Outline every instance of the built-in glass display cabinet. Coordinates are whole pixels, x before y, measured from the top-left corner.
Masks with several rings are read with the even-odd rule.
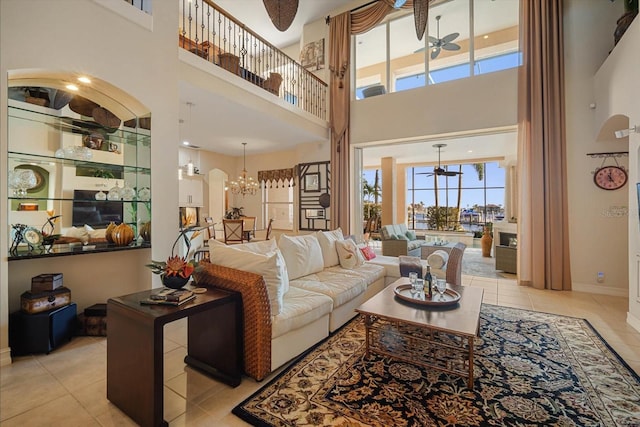
[[[8,104],[8,218],[9,260],[135,249],[150,246],[151,191],[151,137],[149,127],[150,119],[135,118],[122,122],[107,110],[93,110],[93,116],[76,113],[67,105],[57,109],[31,102],[11,99]],[[132,233],[119,228],[118,239],[113,236],[114,225],[127,224]]]

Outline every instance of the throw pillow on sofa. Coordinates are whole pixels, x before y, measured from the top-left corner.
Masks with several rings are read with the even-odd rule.
[[[405,234],[405,235],[410,241],[417,240],[417,236],[415,231],[413,230],[408,230]]]
[[[345,240],[336,242],[336,247],[341,267],[347,269],[352,269],[360,265],[364,264],[364,258],[362,254],[359,249],[353,241],[349,239]]]
[[[315,234],[321,247],[324,263],[324,267],[326,268],[339,265],[339,260],[335,244],[336,241],[345,240],[341,228],[337,228],[336,230],[330,231],[319,231]]]
[[[446,264],[448,260],[448,253],[443,250],[437,250],[430,254],[427,258],[427,263],[430,267],[438,269],[442,269]]]
[[[398,235],[396,235],[396,239],[399,240],[403,240],[407,241],[409,240],[406,235],[400,234]]]
[[[288,236],[283,234],[279,239],[278,246],[283,255],[288,273],[289,280],[294,280],[300,277],[319,272],[324,269],[324,262],[321,247],[315,235]]]
[[[236,248],[237,245],[231,246],[221,245],[215,245],[210,251],[210,263],[254,273],[263,276],[269,297],[271,310],[271,314],[275,316],[282,312],[283,302],[283,297],[289,287],[289,283],[286,266],[282,255],[279,250],[264,254],[256,253]]]
[[[371,247],[367,246],[363,246],[365,247],[360,247],[360,251],[361,251],[364,258],[364,259],[368,261],[373,259],[377,256],[376,255],[374,251]]]

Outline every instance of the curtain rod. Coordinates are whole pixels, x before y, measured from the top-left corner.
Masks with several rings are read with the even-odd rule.
[[[350,12],[354,12],[366,7],[372,4],[377,2],[379,0],[371,0],[373,1],[369,1],[369,2],[357,7],[350,10]],[[331,17],[328,14],[325,20],[326,24],[329,25]]]

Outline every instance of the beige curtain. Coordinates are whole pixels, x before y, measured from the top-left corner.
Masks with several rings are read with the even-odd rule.
[[[542,289],[571,290],[571,284],[568,227],[566,168],[564,84],[562,9],[563,0],[521,0],[521,39],[524,65],[519,69],[518,90],[519,141],[518,154],[520,197],[518,220],[518,274],[520,283]]]
[[[346,12],[331,18],[329,36],[330,101],[331,151],[331,228],[341,227],[345,234],[350,234],[350,227],[349,196],[350,192],[349,179],[349,150],[350,98],[350,35],[366,32],[382,21],[387,14],[393,10],[393,0],[382,0],[367,7],[352,13]],[[413,8],[413,0],[408,0],[402,8]]]
[[[349,207],[349,133],[350,95],[349,72],[350,44],[350,31],[351,25],[349,11],[332,18],[330,24],[329,49],[330,85],[331,166],[330,188],[331,200],[331,228],[340,227],[345,234],[350,234]]]

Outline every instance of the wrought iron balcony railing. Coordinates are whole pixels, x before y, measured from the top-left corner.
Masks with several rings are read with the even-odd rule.
[[[326,121],[327,84],[282,52],[209,0],[180,0],[181,20],[179,24],[179,46],[281,98],[290,103]]]

